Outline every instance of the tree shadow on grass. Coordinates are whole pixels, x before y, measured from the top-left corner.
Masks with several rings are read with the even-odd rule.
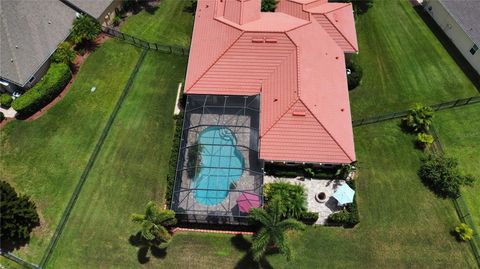
[[[235,269],[241,269],[245,268],[254,269],[273,269],[269,262],[263,257],[259,262],[254,261],[252,252],[250,250],[251,246],[251,242],[245,239],[242,234],[238,234],[231,238],[231,242],[234,247],[238,250],[246,253],[240,261],[236,264]],[[274,254],[272,253],[266,253],[269,254]]]
[[[166,247],[161,247],[153,245],[152,244],[151,242],[143,238],[140,233],[136,233],[138,234],[132,235],[129,238],[129,243],[133,246],[138,247],[137,256],[138,262],[141,264],[145,264],[149,262],[151,258],[149,254],[154,257],[158,259],[163,259],[166,257],[167,253]]]

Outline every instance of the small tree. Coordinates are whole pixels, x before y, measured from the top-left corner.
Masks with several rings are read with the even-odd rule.
[[[422,148],[426,148],[430,146],[434,141],[434,139],[432,135],[425,133],[418,133],[417,136],[417,144]]]
[[[422,165],[419,171],[419,176],[429,188],[440,196],[454,198],[458,197],[460,193],[460,187],[463,185],[472,185],[474,181],[474,178],[470,176],[465,176],[460,173],[458,169],[458,163],[456,159],[437,155],[430,155],[422,159]]]
[[[455,233],[460,240],[464,241],[468,241],[472,239],[473,235],[473,229],[468,226],[467,224],[463,223],[461,223],[454,229]]]
[[[261,5],[261,11],[264,12],[274,12],[276,8],[278,1],[276,0],[262,0]]]
[[[75,58],[75,52],[72,48],[71,44],[68,42],[62,42],[58,47],[55,52],[52,56],[52,61],[56,63],[64,63],[68,65],[72,64]]]
[[[433,115],[433,110],[431,107],[420,105],[422,104],[416,104],[408,113],[408,115],[401,120],[407,129],[415,133],[419,133],[421,132],[428,133],[429,130],[432,123]]]
[[[171,210],[162,210],[157,207],[154,202],[148,202],[145,208],[145,214],[131,214],[131,220],[135,223],[140,224],[141,228],[139,232],[144,239],[151,245],[157,246],[162,243],[167,243],[171,240],[171,236],[166,227],[174,225],[178,222],[175,217],[175,212]]]
[[[13,100],[11,96],[8,94],[1,94],[0,97],[0,105],[5,108],[10,108],[11,104]]]
[[[71,33],[71,37],[72,41],[76,44],[87,42],[91,42],[95,40],[101,32],[101,28],[98,22],[92,18],[86,15],[82,15],[74,20],[73,24],[73,28]]]
[[[282,220],[280,198],[277,197],[272,200],[268,209],[255,208],[250,211],[250,218],[254,221],[258,222],[261,226],[258,232],[253,236],[252,249],[254,260],[258,261],[262,259],[268,250],[276,249],[288,259],[289,261],[292,255],[292,252],[289,245],[286,240],[285,235],[286,232],[292,230],[304,230],[306,225],[294,219],[288,219]]]
[[[30,234],[35,227],[39,225],[39,219],[34,202],[30,200],[30,197],[26,195],[18,195],[11,185],[4,181],[0,181],[0,240],[2,249],[9,250],[25,243],[30,239]]]

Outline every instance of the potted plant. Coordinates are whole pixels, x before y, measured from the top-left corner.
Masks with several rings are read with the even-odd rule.
[[[325,193],[323,192],[318,193],[315,197],[315,198],[317,201],[317,202],[321,203],[325,202],[327,197]]]

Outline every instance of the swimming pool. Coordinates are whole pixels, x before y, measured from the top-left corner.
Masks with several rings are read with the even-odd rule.
[[[210,126],[205,129],[199,134],[198,143],[202,145],[200,154],[201,160],[200,169],[194,179],[193,185],[196,190],[194,190],[194,196],[197,202],[204,205],[213,205],[221,203],[228,195],[231,183],[238,181],[243,173],[244,163],[244,157],[237,147],[237,141],[233,132],[228,128],[217,126]]]

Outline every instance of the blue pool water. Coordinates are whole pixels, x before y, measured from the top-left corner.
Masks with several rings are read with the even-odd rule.
[[[194,187],[200,189],[194,191],[194,196],[197,202],[204,205],[214,205],[222,202],[227,196],[232,182],[238,181],[243,172],[244,164],[244,157],[238,149],[236,145],[237,141],[235,136],[231,130],[227,128],[216,126],[210,126],[204,130],[199,134],[198,143],[202,145],[200,154],[201,160],[200,169],[195,178],[193,183]]]

